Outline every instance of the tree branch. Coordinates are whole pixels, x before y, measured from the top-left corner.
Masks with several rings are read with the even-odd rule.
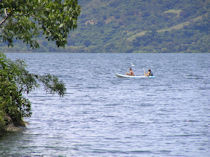
[[[10,16],[6,16],[0,23],[0,28],[1,26],[9,17]]]
[[[12,11],[11,13],[7,13],[7,11],[8,10],[4,9],[5,18],[0,22],[0,28],[2,24],[3,25],[6,21],[12,14]],[[1,2],[1,1],[0,0],[0,2]]]
[[[5,16],[8,16],[6,9],[4,9]]]

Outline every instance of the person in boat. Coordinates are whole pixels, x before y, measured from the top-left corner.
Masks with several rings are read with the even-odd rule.
[[[133,71],[131,67],[129,70],[130,71],[126,73],[126,75],[133,76],[135,76]]]
[[[150,68],[146,74],[144,71],[144,75],[147,76],[153,76],[153,74]]]

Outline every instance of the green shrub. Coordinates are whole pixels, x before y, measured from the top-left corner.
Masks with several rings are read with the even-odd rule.
[[[38,87],[41,82],[45,87],[45,89],[51,93],[57,93],[61,96],[63,96],[65,92],[66,89],[63,83],[64,82],[59,81],[57,77],[49,74],[44,75],[40,76],[40,75],[33,74],[26,70],[26,65],[23,60],[12,61],[5,56],[4,54],[0,53],[0,131],[4,128],[7,123],[6,122],[6,117],[10,117],[13,124],[17,126],[22,125],[22,118],[25,117],[30,117],[32,113],[31,112],[31,105],[30,101],[26,98],[24,97],[24,93],[28,94],[29,93],[34,89]]]

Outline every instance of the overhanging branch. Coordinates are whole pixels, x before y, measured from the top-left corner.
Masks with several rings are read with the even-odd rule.
[[[12,14],[12,12],[8,14],[6,11],[6,8],[4,11],[6,16],[5,17],[0,23],[0,28]]]
[[[4,18],[0,23],[0,28],[2,24],[6,22],[5,21],[9,18],[10,14]]]

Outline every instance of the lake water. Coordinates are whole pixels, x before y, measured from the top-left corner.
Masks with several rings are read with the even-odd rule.
[[[66,84],[67,92],[65,96],[61,98],[56,95],[50,95],[40,89],[33,92],[28,96],[32,103],[32,117],[25,119],[29,124],[22,132],[9,134],[0,139],[0,157],[6,157],[10,156],[14,157],[31,156],[55,157],[59,156],[74,157],[170,157],[210,157],[210,115],[210,54],[87,54],[47,53],[38,54],[32,53],[13,53],[6,55],[12,59],[20,58],[25,60],[28,65],[28,69],[32,72],[42,74],[49,73],[57,75]],[[124,79],[115,77],[115,73],[120,73],[124,74],[129,68],[131,63],[135,65],[133,68],[135,73],[141,75],[145,69],[151,68],[156,78],[152,79]]]

